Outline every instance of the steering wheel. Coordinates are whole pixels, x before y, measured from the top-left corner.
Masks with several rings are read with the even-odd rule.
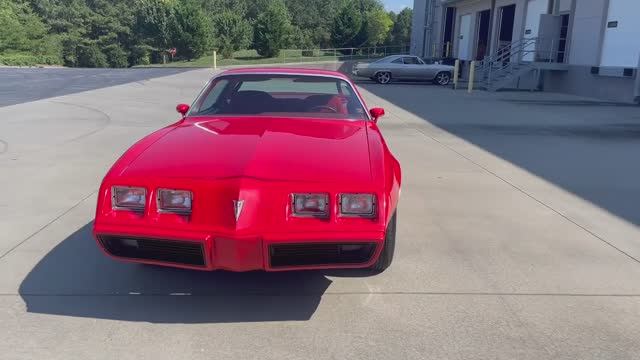
[[[338,113],[338,111],[336,108],[326,105],[318,105],[309,109],[309,112],[314,112],[325,113],[329,112],[334,113]],[[313,111],[316,110],[318,111]]]

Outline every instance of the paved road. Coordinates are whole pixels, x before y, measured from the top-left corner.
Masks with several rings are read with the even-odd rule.
[[[5,106],[75,93],[133,82],[142,81],[157,77],[180,73],[186,71],[185,69],[160,69],[156,68],[142,69],[88,69],[50,68],[14,68],[0,67],[0,106]]]
[[[397,258],[390,270],[378,275],[309,272],[278,274],[202,273],[116,263],[100,254],[89,235],[98,183],[112,162],[137,138],[176,119],[174,104],[192,99],[208,76],[206,70],[199,70],[0,108],[0,204],[0,358],[17,359],[165,359],[186,358],[283,359],[635,359],[640,351],[640,229],[626,198],[638,195],[637,168],[628,151],[638,153],[639,141],[611,124],[626,123],[632,134],[638,109],[578,103],[573,97],[520,94],[467,94],[431,86],[362,84],[368,104],[384,106],[388,113],[381,124],[390,146],[403,164],[404,186],[399,213]],[[602,127],[617,135],[604,138],[584,135]],[[611,192],[607,202],[594,195],[609,188]],[[611,177],[598,173],[613,170]],[[590,163],[599,171],[585,169]]]

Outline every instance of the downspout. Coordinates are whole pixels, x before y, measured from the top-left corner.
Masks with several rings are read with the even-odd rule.
[[[434,0],[426,0],[425,7],[425,16],[424,33],[423,48],[423,52],[422,57],[428,57],[429,51],[431,49],[433,41],[432,42],[433,34],[433,20]]]

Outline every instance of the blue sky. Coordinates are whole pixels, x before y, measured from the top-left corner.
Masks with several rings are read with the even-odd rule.
[[[386,9],[389,10],[396,12],[396,13],[406,7],[412,7],[413,5],[413,0],[381,0],[384,4]]]

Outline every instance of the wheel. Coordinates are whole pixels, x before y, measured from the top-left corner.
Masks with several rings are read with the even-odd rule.
[[[371,268],[374,272],[378,273],[382,272],[388,268],[391,264],[393,259],[395,247],[396,229],[396,221],[397,213],[394,213],[387,227],[383,249],[377,262]]]
[[[449,84],[451,77],[450,73],[445,71],[446,72],[441,72],[437,73],[434,79],[434,82],[439,85],[444,86]]]
[[[384,72],[378,72],[375,76],[377,82],[381,84],[388,84],[391,80],[391,73],[382,71]]]

